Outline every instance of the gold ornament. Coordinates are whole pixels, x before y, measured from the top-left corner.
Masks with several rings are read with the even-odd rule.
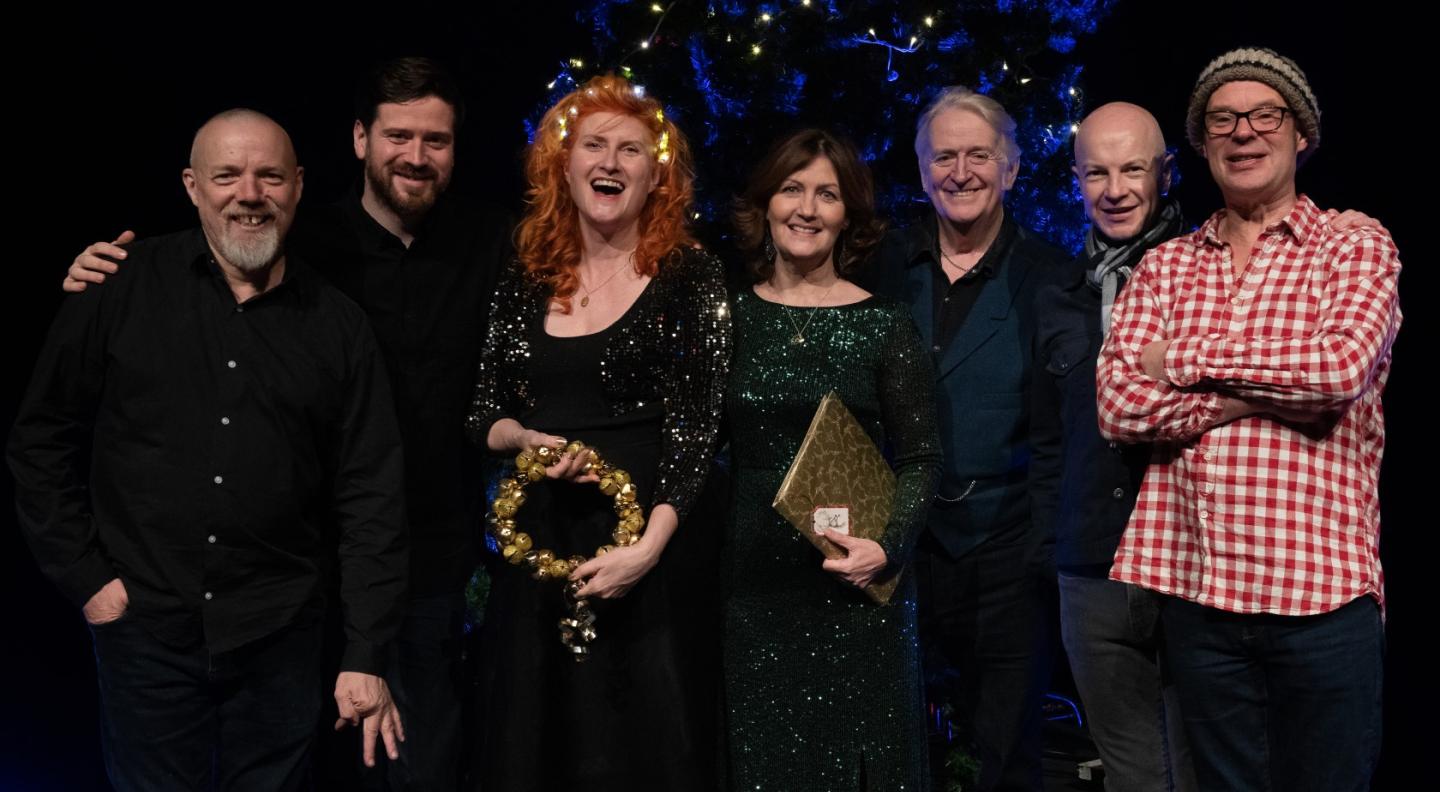
[[[563,456],[585,452],[588,456],[582,471],[597,475],[601,492],[613,498],[617,522],[611,537],[615,544],[600,545],[593,557],[597,558],[620,547],[630,546],[638,541],[644,530],[644,514],[637,502],[638,490],[627,472],[606,463],[595,449],[587,449],[580,441],[572,441],[563,447],[542,447],[515,455],[515,472],[500,480],[487,519],[490,533],[500,545],[502,556],[511,565],[526,565],[535,579],[565,581],[564,593],[570,615],[559,622],[560,640],[578,663],[589,654],[589,645],[597,635],[594,626],[596,618],[586,599],[576,596],[585,582],[568,580],[570,574],[588,559],[579,555],[559,559],[550,549],[534,549],[532,537],[517,529],[514,517],[525,501],[524,487],[545,478],[545,469],[560,461]]]

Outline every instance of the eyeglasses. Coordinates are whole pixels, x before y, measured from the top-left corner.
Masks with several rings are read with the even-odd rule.
[[[997,164],[1005,160],[1004,156],[997,152],[986,149],[976,149],[964,153],[963,156],[968,166],[972,168],[983,168],[993,163]],[[937,152],[932,158],[932,165],[943,168],[950,168],[956,163],[957,152]]]
[[[1208,134],[1214,136],[1224,136],[1232,134],[1237,127],[1240,119],[1246,119],[1254,133],[1266,133],[1275,131],[1281,127],[1287,115],[1294,113],[1287,107],[1259,107],[1245,112],[1223,111],[1206,112],[1204,116],[1205,128]]]

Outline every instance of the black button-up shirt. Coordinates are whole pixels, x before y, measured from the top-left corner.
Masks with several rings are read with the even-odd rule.
[[[291,246],[367,312],[388,370],[405,451],[407,504],[411,537],[411,596],[458,594],[471,572],[484,508],[480,452],[464,441],[463,422],[472,391],[497,272],[510,255],[509,223],[502,213],[444,195],[427,215],[408,248],[366,213],[357,194],[301,216]]]
[[[396,632],[403,614],[406,559],[400,442],[380,354],[362,311],[290,256],[282,284],[238,305],[198,229],[135,243],[121,271],[100,287],[67,297],[50,331],[11,436],[9,450],[21,522],[42,569],[79,606],[111,579],[120,577],[130,595],[130,614],[162,642],[223,653],[321,612],[337,541],[347,634],[344,669],[379,673],[383,646]]]
[[[986,285],[993,279],[997,265],[1007,254],[1016,234],[1016,226],[1006,214],[996,237],[977,263],[962,276],[951,282],[942,264],[943,257],[937,232],[932,248],[927,251],[931,259],[931,268],[934,279],[934,307],[936,352],[944,350],[964,324]]]

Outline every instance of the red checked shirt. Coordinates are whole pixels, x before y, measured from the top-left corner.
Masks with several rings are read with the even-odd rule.
[[[1223,209],[1193,233],[1168,242],[1149,253],[1117,303],[1097,370],[1099,428],[1112,441],[1155,443],[1152,458],[1112,570],[1112,578],[1230,612],[1308,615],[1329,612],[1366,593],[1383,602],[1383,577],[1378,555],[1379,509],[1377,490],[1384,435],[1381,396],[1390,366],[1390,348],[1401,321],[1396,289],[1400,264],[1394,244],[1385,233],[1367,228],[1338,233],[1310,200],[1302,195],[1289,215],[1260,234],[1243,275],[1236,281],[1230,248],[1218,235]],[[1218,425],[1225,395],[1264,402],[1313,420],[1287,421],[1262,413]],[[1171,338],[1164,364],[1169,384],[1144,375],[1140,354],[1149,342]]]

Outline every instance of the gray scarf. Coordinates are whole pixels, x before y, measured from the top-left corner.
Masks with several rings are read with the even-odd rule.
[[[1178,200],[1166,198],[1147,228],[1137,236],[1121,242],[1111,241],[1098,234],[1092,225],[1086,237],[1084,248],[1089,265],[1086,279],[1088,284],[1102,295],[1101,322],[1102,336],[1108,334],[1111,313],[1116,296],[1147,251],[1179,235],[1183,230],[1184,223]]]

